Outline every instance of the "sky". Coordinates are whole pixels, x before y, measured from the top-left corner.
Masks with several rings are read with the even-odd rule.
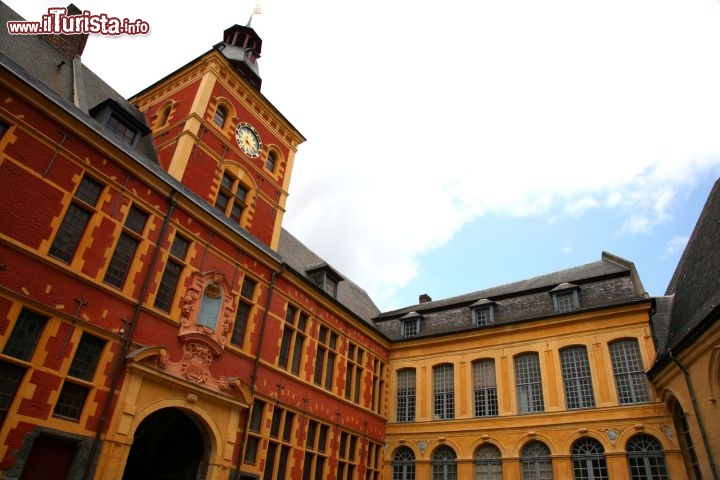
[[[649,295],[663,295],[709,192],[720,173],[720,0],[445,0],[366,0],[362,2],[263,0],[251,24],[264,41],[259,65],[263,93],[307,139],[296,155],[284,226],[346,277],[363,287],[382,311],[415,304],[423,292],[437,300],[597,261],[604,250],[634,262]],[[73,0],[79,8],[98,14],[149,22],[149,35],[115,37],[91,35],[82,61],[127,98],[209,50],[232,24],[247,24],[256,0],[175,2]],[[39,20],[49,7],[65,7],[65,2],[4,0],[27,20]]]

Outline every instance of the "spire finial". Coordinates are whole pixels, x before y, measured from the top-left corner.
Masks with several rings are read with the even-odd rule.
[[[260,4],[259,0],[258,0],[255,5],[246,26],[249,27],[251,26],[251,22],[254,15],[262,13]]]

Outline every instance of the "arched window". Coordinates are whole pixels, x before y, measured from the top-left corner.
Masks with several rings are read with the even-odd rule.
[[[456,454],[453,449],[447,446],[441,446],[434,451],[432,459],[432,480],[457,480],[457,473]]]
[[[670,477],[660,442],[653,437],[645,434],[640,434],[631,438],[627,444],[627,453],[631,479],[634,480],[669,480]]]
[[[679,402],[673,396],[669,405],[672,413],[675,426],[678,434],[683,455],[688,471],[692,471],[695,479],[702,479],[699,462],[693,442],[687,416]]]
[[[223,128],[226,120],[227,114],[227,108],[222,105],[217,105],[214,116],[213,121],[218,127]]]
[[[502,480],[502,467],[501,454],[498,448],[491,444],[485,443],[476,450],[475,457],[475,475],[474,480]]]
[[[209,282],[205,288],[196,324],[208,327],[213,330],[215,329],[223,300],[223,294],[222,289],[216,282]]]
[[[393,458],[393,473],[392,480],[415,480],[415,470],[414,465],[415,457],[413,451],[407,447],[401,447],[395,451]]]
[[[163,127],[167,124],[172,107],[172,105],[168,104],[161,110],[158,116],[157,123],[157,128]]]
[[[597,440],[590,438],[584,438],[575,442],[572,447],[573,477],[576,480],[608,480],[608,473],[606,460],[604,454],[604,449],[601,444]]]
[[[535,440],[526,444],[521,451],[521,476],[522,480],[553,480],[553,475],[552,462],[549,448],[544,443]]]

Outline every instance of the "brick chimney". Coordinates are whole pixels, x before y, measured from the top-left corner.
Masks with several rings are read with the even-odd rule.
[[[420,295],[419,296],[419,304],[428,303],[432,301],[432,298],[427,294],[422,294]]]
[[[73,35],[55,34],[46,34],[41,37],[64,55],[70,59],[72,59],[76,56],[81,56],[83,52],[88,39],[88,34],[77,34]],[[72,3],[67,8],[67,15],[70,16],[81,15],[82,11]]]

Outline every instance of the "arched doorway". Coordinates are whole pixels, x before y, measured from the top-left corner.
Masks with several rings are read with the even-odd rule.
[[[141,422],[135,433],[123,476],[123,480],[195,480],[205,478],[209,455],[209,442],[205,430],[192,415],[176,408],[165,408],[152,413]]]

